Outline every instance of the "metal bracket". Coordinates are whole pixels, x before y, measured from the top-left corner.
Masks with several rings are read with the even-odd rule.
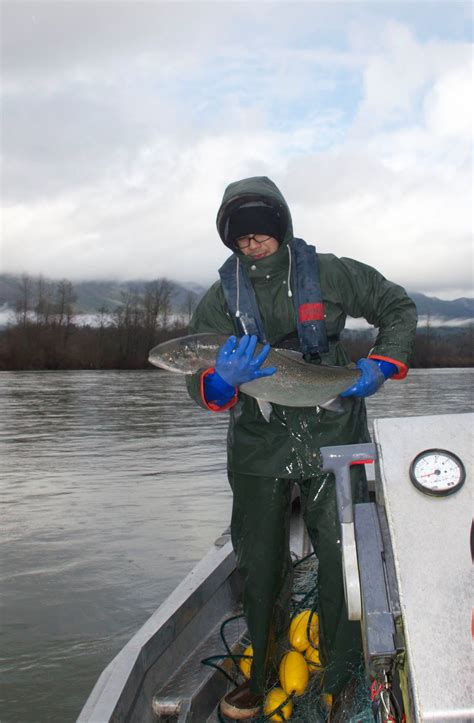
[[[375,503],[363,503],[355,505],[355,528],[363,613],[362,620],[362,634],[366,669],[373,678],[380,678],[383,672],[390,673],[393,669],[397,655],[396,642],[396,631],[393,614],[390,605],[388,575],[384,560],[384,550],[377,509]]]
[[[355,540],[353,505],[350,472],[350,465],[376,461],[376,446],[370,442],[365,444],[343,445],[321,448],[322,462],[322,471],[334,474],[335,480],[338,515],[341,526],[342,556],[344,587],[349,620],[361,620],[362,612],[359,573]]]

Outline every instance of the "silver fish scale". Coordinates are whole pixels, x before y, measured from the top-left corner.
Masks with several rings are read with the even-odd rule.
[[[361,374],[357,369],[310,364],[283,350],[271,349],[264,366],[275,366],[278,370],[271,376],[242,384],[240,388],[242,392],[261,400],[285,406],[302,407],[313,407],[321,405],[336,397],[355,382]],[[217,353],[228,337],[210,333],[192,335],[165,342],[155,347],[150,353],[149,359],[152,364],[173,371],[188,374],[194,373],[199,369],[215,366]],[[257,344],[257,354],[262,348],[262,344]]]
[[[257,398],[284,406],[309,407],[321,405],[336,397],[343,391],[355,383],[360,375],[360,371],[343,367],[335,367],[305,363],[287,355],[283,351],[271,350],[264,366],[274,366],[278,369],[274,375],[241,385],[241,391]]]

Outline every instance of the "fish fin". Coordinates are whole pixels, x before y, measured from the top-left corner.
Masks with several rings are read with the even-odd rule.
[[[336,413],[340,413],[344,410],[341,398],[338,394],[338,396],[332,399],[331,399],[326,402],[319,405],[322,409]]]
[[[258,404],[260,411],[266,422],[270,422],[270,417],[273,410],[270,402],[262,400],[257,398],[256,400]]]

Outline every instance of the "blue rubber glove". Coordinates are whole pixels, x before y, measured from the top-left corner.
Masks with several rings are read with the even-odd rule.
[[[236,393],[236,389],[223,380],[216,372],[207,375],[204,380],[204,395],[207,402],[211,402],[221,407],[222,407],[229,403]]]
[[[259,368],[265,362],[270,350],[269,344],[265,345],[260,353],[254,357],[256,346],[258,341],[256,336],[252,336],[244,335],[238,343],[236,336],[231,336],[223,345],[218,354],[215,367],[215,373],[229,385],[233,387],[238,387],[245,382],[249,382],[262,377],[269,376],[275,373],[276,367]]]
[[[345,391],[341,393],[340,397],[367,397],[375,394],[386,380],[398,371],[398,366],[384,360],[361,358],[356,364],[362,373],[359,379],[355,384]]]

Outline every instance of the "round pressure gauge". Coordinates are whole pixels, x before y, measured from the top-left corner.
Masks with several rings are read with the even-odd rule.
[[[426,494],[436,496],[444,496],[452,494],[459,490],[464,483],[466,475],[464,464],[454,453],[441,449],[428,449],[418,454],[411,463],[410,470],[410,479],[419,490]]]

